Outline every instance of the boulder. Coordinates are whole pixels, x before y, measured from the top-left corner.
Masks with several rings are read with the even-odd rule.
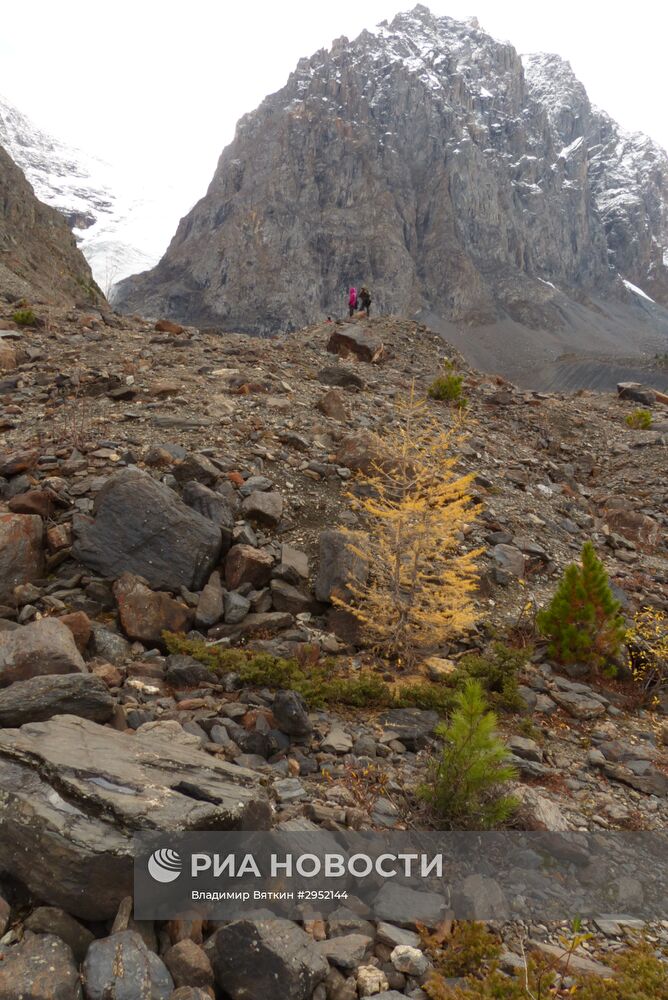
[[[281,579],[273,579],[270,586],[273,606],[276,611],[286,611],[296,615],[302,613],[311,609],[313,603],[311,597],[305,594],[297,588]]]
[[[149,949],[140,934],[132,930],[125,930],[105,938],[93,941],[83,964],[82,973],[86,1000],[164,1000],[168,1000],[175,987],[171,976],[161,959]]]
[[[357,533],[334,530],[327,530],[321,533],[319,541],[319,567],[315,585],[315,596],[320,601],[329,602],[334,596],[346,601],[351,598],[350,584],[361,586],[365,585],[368,575],[368,562],[352,550],[351,546],[362,537]]]
[[[492,557],[497,568],[503,572],[519,578],[523,578],[525,571],[525,558],[523,554],[519,549],[512,545],[504,544],[497,544],[492,551]]]
[[[29,722],[45,721],[57,715],[73,715],[102,723],[107,722],[113,714],[115,703],[106,686],[100,678],[88,674],[73,673],[55,676],[38,676],[22,681],[18,681],[0,691],[0,728],[17,727]]]
[[[65,942],[52,935],[35,935],[28,932],[18,944],[4,948],[0,962],[0,1000],[81,1000],[82,995],[79,973],[71,951]]]
[[[283,578],[288,579],[289,582],[296,583],[300,580],[307,580],[309,576],[309,562],[307,554],[285,543],[281,547],[281,561],[278,569],[283,569]]]
[[[316,402],[316,408],[326,416],[337,421],[344,422],[348,419],[348,415],[342,395],[335,389],[330,389]]]
[[[213,987],[214,981],[213,971],[208,957],[202,948],[191,939],[187,938],[173,945],[164,956],[164,962],[172,977],[176,986]]]
[[[180,324],[167,319],[161,319],[156,322],[155,329],[158,332],[162,332],[175,335],[179,335],[185,332],[185,328]]]
[[[32,912],[26,920],[24,925],[26,929],[36,934],[51,934],[65,942],[71,950],[77,963],[83,961],[90,945],[94,939],[93,933],[60,908],[40,906]]]
[[[229,590],[235,590],[245,583],[250,583],[254,588],[260,589],[270,581],[273,562],[272,556],[263,549],[258,549],[246,544],[239,544],[233,546],[228,553],[225,563],[225,576],[226,584]]]
[[[353,933],[321,941],[316,944],[317,950],[332,964],[342,969],[353,970],[362,963],[366,954],[373,942],[371,937],[361,934]]]
[[[43,539],[44,527],[41,517],[35,515],[12,513],[0,513],[0,603],[11,602],[15,586],[39,579],[44,573]]]
[[[328,962],[319,952],[313,939],[292,921],[277,918],[265,919],[253,919],[249,917],[231,923],[217,931],[207,943],[207,951],[212,963],[217,985],[234,1000],[247,1000],[251,997],[279,997],[294,1000],[310,1000],[317,985],[325,979],[329,970]]]
[[[81,528],[73,547],[73,555],[91,570],[106,578],[115,579],[125,572],[133,573],[144,578],[150,587],[177,592],[182,586],[199,592],[218,562],[222,546],[221,532],[215,523],[184,504],[172,490],[138,470],[124,470],[113,475],[97,496],[95,505],[96,515],[94,522]]]
[[[54,494],[47,490],[33,489],[11,498],[7,505],[10,511],[14,513],[33,515],[46,519],[52,515],[54,506]]]
[[[323,368],[319,371],[317,377],[321,384],[337,387],[351,388],[360,389],[364,389],[364,382],[362,378],[349,368],[343,365],[337,364]]]
[[[276,693],[272,707],[272,712],[280,731],[291,736],[301,737],[310,734],[312,727],[303,697],[295,691],[287,690],[280,690]]]
[[[260,525],[267,527],[275,527],[280,521],[283,511],[283,500],[279,493],[273,492],[254,491],[243,500],[241,509],[244,516]]]
[[[646,406],[652,407],[656,401],[656,394],[653,389],[636,382],[622,382],[617,385],[618,398],[622,399],[634,401]]]
[[[28,724],[18,729],[0,730],[0,870],[10,871],[41,899],[87,921],[113,918],[121,901],[133,891],[133,831],[149,829],[167,832],[208,829],[265,829],[270,820],[268,797],[254,772],[150,732],[136,732],[131,738],[109,727],[71,716],[62,716],[45,722]]]
[[[380,716],[379,721],[381,725],[385,727],[410,750],[420,750],[428,745],[440,720],[436,711],[413,708],[398,708],[387,711]]]
[[[207,666],[190,656],[178,654],[171,654],[165,660],[165,681],[174,688],[185,687],[195,687],[204,682],[211,683],[215,676]]]
[[[383,342],[367,331],[349,324],[335,329],[330,336],[327,346],[327,351],[343,357],[353,356],[359,360],[371,363],[377,363],[382,360],[385,352]]]
[[[606,522],[612,529],[649,552],[654,551],[659,543],[663,530],[659,523],[651,517],[643,513],[625,508],[627,509],[617,509],[606,512]]]
[[[119,617],[123,630],[129,637],[147,643],[161,643],[163,631],[180,632],[188,632],[192,626],[195,617],[192,609],[163,592],[154,592],[137,577],[129,573],[124,573],[114,584],[113,591],[118,605]]]
[[[338,465],[347,467],[353,471],[370,474],[382,466],[387,458],[387,454],[382,441],[380,437],[369,430],[359,430],[342,438],[335,454],[335,459]]]
[[[0,632],[0,687],[19,681],[43,675],[76,673],[85,671],[85,664],[77,648],[72,632],[57,619],[50,618],[39,620],[28,625],[15,628],[11,631]]]

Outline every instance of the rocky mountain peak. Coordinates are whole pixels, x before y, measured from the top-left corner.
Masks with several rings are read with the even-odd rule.
[[[234,141],[223,153],[206,196],[184,218],[158,267],[121,283],[116,300],[119,308],[266,336],[342,310],[348,285],[373,284],[375,309],[407,315],[420,311],[456,342],[460,325],[511,328],[522,341],[518,353],[540,351],[551,357],[574,347],[615,353],[662,348],[668,327],[668,271],[663,256],[667,246],[668,158],[655,143],[626,135],[607,115],[594,109],[568,63],[553,54],[521,58],[511,44],[493,39],[475,21],[436,16],[421,5],[348,41],[344,38],[300,61],[284,87],[239,121]],[[483,362],[503,368],[506,344],[499,335],[495,353]],[[548,331],[551,339],[534,337],[534,330]]]

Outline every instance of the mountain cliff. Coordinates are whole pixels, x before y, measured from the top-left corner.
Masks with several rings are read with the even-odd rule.
[[[498,42],[480,29],[476,18],[459,22],[418,7],[349,41],[345,37],[300,63],[284,87],[239,121],[234,140],[223,152],[207,194],[181,222],[165,255],[154,269],[121,282],[115,301],[120,308],[231,330],[267,335],[343,309],[348,284],[371,284],[376,310],[409,314],[419,311],[450,324],[490,325],[508,321],[529,328],[581,330],[595,316],[608,348],[630,325],[667,335],[666,312],[651,300],[668,305],[668,158],[649,138],[625,134],[607,115],[593,108],[568,64],[555,55],[521,58],[511,44]],[[605,312],[612,300],[617,314]]]
[[[64,217],[56,210],[40,202],[20,169],[0,145],[0,292],[19,297],[26,297],[55,304],[65,304],[77,301],[102,301],[103,297],[95,283],[89,266],[76,244],[75,238]]]

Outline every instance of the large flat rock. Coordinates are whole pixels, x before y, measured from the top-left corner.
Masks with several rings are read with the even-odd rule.
[[[107,687],[99,677],[89,674],[75,673],[56,676],[39,676],[23,681],[19,681],[0,691],[0,727],[16,727],[31,722],[45,721],[57,715],[74,715],[97,722],[107,722],[113,714],[115,702]]]
[[[143,577],[151,588],[178,591],[182,586],[197,591],[203,587],[219,560],[222,544],[222,535],[218,525],[183,503],[172,490],[138,470],[126,470],[113,475],[97,496],[95,522],[83,528],[73,547],[74,555],[91,570],[109,579],[115,579],[127,572]]]
[[[270,812],[266,794],[256,773],[151,733],[128,735],[78,717],[66,715],[48,721],[0,731],[0,870],[10,872],[26,884],[37,897],[84,919],[101,920],[113,917],[121,900],[132,893],[132,834],[138,831],[162,831],[262,829],[269,823]]]

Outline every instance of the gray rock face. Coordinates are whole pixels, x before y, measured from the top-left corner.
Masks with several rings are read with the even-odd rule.
[[[17,727],[29,722],[40,722],[62,714],[74,715],[101,723],[108,721],[114,711],[114,700],[102,680],[90,674],[71,673],[60,676],[40,676],[16,682],[0,692],[0,727]]]
[[[249,997],[288,997],[292,1000],[310,1000],[315,987],[326,978],[330,966],[319,952],[312,938],[293,922],[282,919],[246,919],[233,922],[217,932],[207,944],[217,983],[233,1000],[245,1000]]]
[[[41,675],[64,674],[84,671],[85,664],[76,646],[72,632],[57,619],[43,619],[34,623],[5,632],[0,632],[0,687]]]
[[[138,732],[131,738],[109,728],[72,716],[61,716],[56,719],[0,731],[0,868],[10,871],[43,900],[83,919],[104,920],[114,915],[122,899],[132,893],[132,832],[141,829],[163,830],[265,828],[270,811],[257,774],[155,734]]]
[[[81,1000],[82,994],[78,970],[69,947],[57,937],[50,935],[35,935],[28,932],[20,943],[4,950],[3,960],[0,964],[0,1000]]]
[[[462,22],[435,16],[421,6],[352,41],[343,39],[299,62],[286,85],[238,123],[235,139],[223,153],[208,192],[183,220],[158,267],[120,283],[115,301],[123,310],[174,316],[188,322],[262,334],[293,328],[345,310],[348,284],[369,284],[377,310],[405,314],[423,306],[446,320],[476,324],[508,318],[536,329],[562,326],[561,308],[589,295],[611,296],[635,309],[641,320],[645,304],[622,281],[622,276],[662,303],[668,303],[668,272],[663,255],[668,244],[668,162],[664,152],[647,137],[626,135],[607,115],[595,109],[567,63],[552,55],[521,58],[511,45],[493,40],[472,18]],[[257,227],[249,231],[249,217],[258,217]]]
[[[34,299],[40,299],[59,304],[69,304],[82,299],[99,304],[105,300],[93,280],[90,269],[76,243],[75,238],[66,221],[58,211],[39,202],[23,173],[0,146],[0,248],[10,253],[3,253],[0,265],[0,282],[5,290]]]
[[[127,930],[94,942],[90,947],[83,966],[83,976],[86,1000],[107,1000],[112,997],[116,1000],[168,1000],[174,988],[172,977],[159,957],[148,949],[141,936],[135,931]]]
[[[190,590],[200,590],[217,564],[220,555],[222,542],[220,530],[214,523],[181,502],[175,493],[142,472],[127,470],[114,475],[97,496],[95,522],[83,529],[73,547],[75,557],[90,569],[104,577],[114,579],[126,571],[143,577],[152,588],[178,591],[182,585]]]

